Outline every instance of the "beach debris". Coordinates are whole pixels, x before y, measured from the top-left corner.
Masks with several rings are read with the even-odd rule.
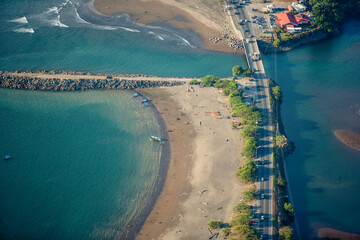
[[[200,208],[199,209],[204,213],[206,213],[206,211],[204,209]]]
[[[177,230],[176,233],[181,233],[181,230]]]
[[[211,232],[210,228],[207,228],[211,235],[213,235],[212,230]]]
[[[202,193],[201,194],[208,191],[207,189],[204,189],[198,192]]]
[[[208,203],[206,202],[201,202],[205,205],[208,205]]]

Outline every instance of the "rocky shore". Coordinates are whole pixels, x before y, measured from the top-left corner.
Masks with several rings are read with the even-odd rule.
[[[325,39],[330,36],[331,36],[338,33],[337,32],[332,34],[326,32],[320,31],[310,36],[299,39],[296,40],[282,45],[276,46],[273,45],[272,39],[264,39],[258,40],[258,44],[260,52],[263,54],[269,54],[289,51],[293,49],[301,46],[315,43]]]
[[[68,72],[64,71],[43,71],[18,73],[18,72],[13,73],[0,71],[0,87],[5,88],[20,89],[35,90],[58,91],[66,91],[89,90],[95,89],[118,90],[130,90],[144,88],[160,87],[162,86],[167,87],[181,85],[185,83],[181,81],[169,81],[158,79],[160,80],[145,80],[149,76],[135,74],[133,75],[109,75],[86,73],[71,71]],[[40,77],[26,76],[27,73],[38,74],[36,75],[46,74],[55,77]],[[133,80],[129,78],[141,78],[139,79]],[[57,77],[58,75],[65,76],[61,78]],[[140,80],[143,76],[144,80]]]

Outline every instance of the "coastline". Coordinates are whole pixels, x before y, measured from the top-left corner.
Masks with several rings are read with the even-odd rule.
[[[168,131],[170,146],[170,161],[166,179],[163,190],[160,194],[151,212],[136,239],[200,239],[208,235],[207,224],[210,220],[220,220],[227,222],[230,218],[232,211],[232,206],[241,199],[241,193],[244,188],[235,175],[239,164],[243,161],[239,154],[242,145],[237,131],[230,128],[232,120],[227,104],[227,98],[221,95],[216,89],[208,88],[193,87],[194,92],[187,92],[188,87],[184,85],[168,88],[143,89],[138,92],[150,98],[164,119]],[[223,115],[219,118],[206,115],[206,111],[215,110],[220,110]],[[200,106],[192,104],[195,99]]]
[[[230,45],[228,39],[223,38],[223,34],[232,35],[230,28],[226,27],[226,15],[219,4],[204,3],[200,1],[195,1],[183,0],[179,1],[171,0],[157,0],[153,1],[133,0],[123,0],[119,1],[115,0],[94,0],[94,9],[104,15],[125,14],[130,14],[132,21],[142,24],[150,24],[165,23],[187,32],[195,32],[200,36],[202,45],[205,49],[218,52],[238,54],[239,53],[243,54],[243,50],[237,47],[242,44],[234,44],[237,40],[231,40],[230,42],[233,43],[233,47],[228,46]]]

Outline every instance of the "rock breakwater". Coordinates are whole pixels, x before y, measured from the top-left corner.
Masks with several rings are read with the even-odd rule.
[[[161,87],[161,86],[168,87],[180,85],[184,84],[184,81],[169,81],[165,80],[160,77],[156,80],[152,79],[156,77],[152,77],[150,81],[148,76],[136,75],[105,75],[86,73],[73,72],[55,71],[28,72],[20,73],[16,72],[14,73],[0,71],[0,87],[4,88],[51,91],[66,91],[89,90],[97,89],[116,90],[129,90],[142,88]],[[136,79],[130,79],[132,78],[138,78]]]

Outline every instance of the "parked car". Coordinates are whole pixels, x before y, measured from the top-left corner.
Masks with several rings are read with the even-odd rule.
[[[263,221],[264,220],[264,216],[261,216],[261,220]]]
[[[261,199],[264,199],[264,194],[261,194]]]
[[[244,32],[249,32],[249,30],[245,29],[244,28]]]

